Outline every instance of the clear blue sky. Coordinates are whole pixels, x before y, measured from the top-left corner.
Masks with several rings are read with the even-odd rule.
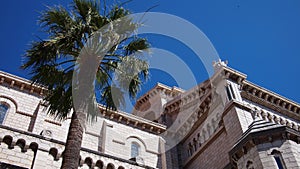
[[[176,0],[171,1],[161,0],[135,0],[126,6],[134,12],[142,12],[155,5],[159,5],[150,11],[174,14],[191,22],[204,32],[213,44],[222,60],[228,60],[230,66],[248,75],[247,79],[259,85],[300,103],[299,75],[300,71],[300,0],[289,0],[285,1],[281,0],[226,0],[212,0],[208,1],[196,0],[187,2]],[[22,62],[22,56],[27,48],[30,41],[35,40],[37,35],[40,35],[39,28],[37,21],[39,14],[38,12],[45,9],[45,5],[51,6],[55,4],[67,5],[69,1],[49,0],[27,0],[25,1],[19,0],[2,1],[0,13],[1,21],[0,31],[2,35],[0,44],[1,52],[1,56],[0,69],[22,77],[29,78],[28,72],[18,69]],[[182,58],[193,67],[194,74],[198,74],[198,69],[201,70],[203,66],[200,64],[195,65],[189,56],[195,55],[185,46],[177,42],[173,39],[152,36],[149,39],[153,46],[171,51]],[[151,79],[143,88],[142,92],[152,87],[158,81],[171,85],[176,85],[173,79],[166,74],[157,70],[153,70]],[[196,78],[200,82],[208,77],[199,70],[199,77]]]

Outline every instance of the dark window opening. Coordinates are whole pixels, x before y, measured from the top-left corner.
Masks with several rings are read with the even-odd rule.
[[[271,154],[272,154],[275,160],[278,167],[278,169],[287,169],[285,165],[284,161],[282,157],[281,152],[277,151],[278,150],[273,150]]]
[[[236,98],[234,94],[233,89],[231,85],[232,84],[228,84],[228,86],[226,86],[226,90],[227,96],[229,100],[229,101],[233,99],[237,99]]]
[[[229,86],[233,99],[236,99],[234,92],[234,91],[231,84]]]

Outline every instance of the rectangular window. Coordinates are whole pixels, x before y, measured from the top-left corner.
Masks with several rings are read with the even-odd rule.
[[[284,165],[281,158],[280,157],[280,156],[275,155],[274,158],[277,164],[278,168],[279,169],[286,169],[284,166]]]
[[[233,89],[231,84],[228,84],[228,86],[226,86],[226,90],[227,96],[229,100],[229,101],[233,99],[236,99]]]
[[[0,104],[0,124],[2,124],[6,115],[6,114],[8,110],[8,106],[4,104]]]
[[[284,161],[282,157],[281,152],[280,152],[277,150],[273,150],[271,153],[273,156],[275,160],[278,167],[278,169],[287,169],[285,165]]]
[[[140,147],[139,144],[135,143],[132,143],[131,146],[131,157],[134,158],[138,156],[139,156]]]
[[[234,91],[231,84],[229,86],[233,99],[236,99],[234,92]]]

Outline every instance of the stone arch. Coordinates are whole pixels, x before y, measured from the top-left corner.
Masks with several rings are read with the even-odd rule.
[[[21,152],[26,152],[27,151],[26,148],[26,141],[23,139],[18,139],[16,143],[16,145],[20,147],[21,148]]]
[[[18,106],[16,101],[12,98],[8,96],[0,95],[0,103],[5,103],[10,107],[12,107],[12,104],[15,109],[16,110],[18,110]],[[12,103],[13,104],[7,103],[7,102],[7,101]]]
[[[115,166],[111,163],[109,163],[106,168],[107,169],[115,169]]]
[[[4,136],[4,138],[2,140],[3,143],[4,141],[5,145],[6,143],[9,149],[13,149],[14,145],[13,147],[13,137],[9,135],[5,135],[7,136]]]
[[[31,142],[29,146],[29,147],[33,152],[37,152],[39,146],[38,145],[36,142]]]
[[[98,169],[103,169],[104,165],[103,161],[99,160],[97,160],[95,166],[96,167],[100,168]]]
[[[146,143],[140,138],[136,136],[130,136],[126,138],[128,139],[127,140],[131,138],[136,139],[140,142],[142,143],[146,150],[147,148]]]
[[[58,149],[54,147],[52,147],[51,149],[50,147],[49,154],[53,156],[54,160],[59,160]]]
[[[0,119],[1,124],[5,124],[5,122],[9,114],[13,112],[17,112],[17,105],[16,101],[9,97],[3,96],[1,94],[0,99],[0,104],[1,106],[5,106],[6,112],[5,110],[5,114],[3,114],[2,115],[3,111],[1,114],[2,114],[1,116],[1,121]]]
[[[88,157],[86,157],[84,161],[84,165],[85,164],[90,168],[92,168],[93,164],[93,162],[92,158]]]

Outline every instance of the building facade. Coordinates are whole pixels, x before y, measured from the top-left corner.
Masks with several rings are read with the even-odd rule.
[[[276,168],[283,169],[300,168],[300,108],[299,104],[261,87],[246,80],[246,75],[228,67],[222,60],[214,63],[215,73],[211,78],[187,91],[174,87],[158,84],[144,95],[138,99],[135,108],[131,114],[119,111],[107,110],[99,104],[100,114],[96,122],[88,123],[85,129],[79,163],[81,168],[124,169],[156,168],[169,169],[229,169],[233,168],[244,169]],[[38,168],[59,168],[62,161],[62,155],[70,121],[70,117],[64,121],[58,121],[47,114],[47,108],[42,102],[46,89],[40,86],[33,85],[30,81],[4,72],[0,72],[0,168]]]

